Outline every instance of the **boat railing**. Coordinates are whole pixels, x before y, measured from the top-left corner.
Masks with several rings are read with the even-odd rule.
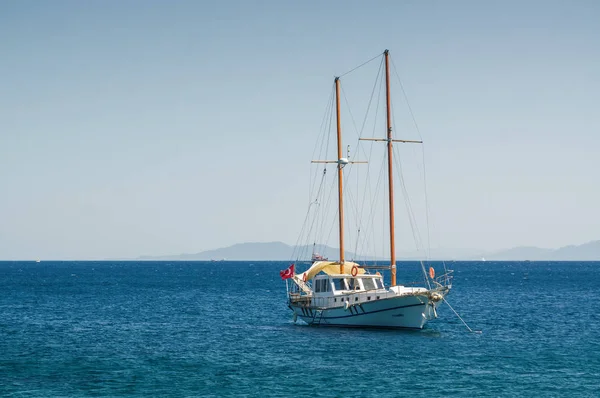
[[[305,282],[300,278],[299,278],[295,276],[292,279],[293,283],[290,286],[288,293],[295,293],[307,295],[311,295],[313,292],[309,282]]]
[[[453,274],[454,270],[447,270],[445,273],[438,276],[433,279],[433,282],[438,286],[451,286],[452,284]]]

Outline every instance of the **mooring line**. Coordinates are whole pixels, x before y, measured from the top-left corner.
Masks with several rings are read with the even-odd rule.
[[[480,334],[483,332],[480,330],[472,330],[468,325],[461,317],[457,312],[448,302],[444,297],[443,300],[450,308],[454,313],[461,321],[468,330],[472,333],[476,333]]]

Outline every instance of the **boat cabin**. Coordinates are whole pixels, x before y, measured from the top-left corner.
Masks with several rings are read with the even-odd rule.
[[[385,289],[381,275],[372,275],[365,274],[354,277],[350,277],[347,275],[317,275],[312,282],[312,289],[315,296],[335,296],[355,292]]]

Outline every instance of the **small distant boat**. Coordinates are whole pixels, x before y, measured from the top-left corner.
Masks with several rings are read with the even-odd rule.
[[[325,261],[329,259],[324,257],[318,253],[314,252],[312,255],[311,261]]]
[[[481,259],[482,262],[486,262],[486,260],[483,256]]]
[[[394,164],[392,146],[392,142],[413,143],[422,143],[422,141],[398,140],[392,138],[392,133],[389,70],[389,54],[387,50],[383,54],[382,63],[385,63],[385,80],[387,103],[387,115],[386,136],[381,138],[360,138],[360,140],[383,141],[387,144],[388,196],[387,200],[390,228],[390,264],[377,268],[389,270],[391,278],[389,286],[385,286],[383,276],[378,272],[373,274],[368,271],[377,267],[361,265],[355,262],[345,260],[344,236],[343,187],[343,168],[350,163],[367,163],[351,161],[346,157],[342,157],[342,143],[340,121],[340,78],[336,77],[334,81],[337,125],[337,160],[314,160],[313,163],[334,163],[337,173],[338,197],[337,212],[339,228],[339,261],[329,261],[317,253],[312,254],[312,264],[308,270],[296,274],[295,264],[280,272],[280,277],[286,281],[288,306],[293,313],[295,322],[298,318],[310,325],[319,326],[392,328],[399,329],[422,329],[428,321],[437,317],[436,309],[451,289],[451,269],[436,278],[434,268],[430,267],[428,273],[423,265],[424,281],[428,287],[412,287],[396,284],[396,261],[394,227],[394,208],[392,174]]]
[[[36,259],[36,263],[40,263],[42,261],[38,259],[37,261]]]

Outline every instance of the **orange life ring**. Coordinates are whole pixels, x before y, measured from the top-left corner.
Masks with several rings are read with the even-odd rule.
[[[307,275],[306,271],[303,275],[303,280],[306,284],[307,280]]]
[[[355,278],[358,273],[358,267],[355,265],[354,265],[351,270],[351,275]]]
[[[435,271],[433,267],[430,267],[429,270],[429,277],[430,275],[431,279],[434,279],[435,277]]]

